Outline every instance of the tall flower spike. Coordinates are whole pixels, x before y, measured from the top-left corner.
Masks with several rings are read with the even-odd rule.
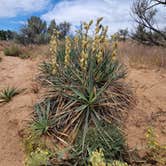
[[[58,64],[57,66],[57,53],[58,41],[57,37],[58,39],[58,33],[55,29],[52,36],[51,35],[50,45],[50,49],[51,59],[52,69],[52,73],[53,75],[56,74]]]
[[[107,34],[108,30],[108,26],[106,26],[103,30],[101,38],[101,42],[103,42],[104,44]]]
[[[80,65],[83,70],[86,70],[87,63],[88,57],[87,51],[88,45],[88,35],[89,25],[91,24],[84,23],[84,29],[87,31],[83,34],[82,43],[82,48],[80,61]]]
[[[114,60],[116,58],[117,54],[118,46],[118,42],[116,41],[113,42],[112,51],[112,59]]]
[[[74,38],[74,48],[77,49],[79,40],[79,37],[76,35]]]
[[[70,36],[69,38],[67,35],[65,43],[65,61],[64,62],[66,67],[69,63],[70,61],[71,44]]]
[[[103,19],[103,17],[101,17],[97,19],[97,21],[96,25],[99,25],[100,23]]]

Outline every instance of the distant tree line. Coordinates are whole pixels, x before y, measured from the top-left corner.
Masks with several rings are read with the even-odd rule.
[[[3,31],[5,30],[0,30],[0,40],[13,40],[13,39],[20,43],[25,45],[30,44],[44,44],[48,43],[52,34],[54,30],[55,29],[59,31],[60,33],[59,37],[60,39],[64,39],[66,35],[68,35],[70,32],[70,27],[71,27],[70,23],[66,22],[63,22],[59,24],[56,24],[55,20],[52,20],[47,28],[47,26],[46,20],[45,22],[39,17],[33,16],[27,20],[27,24],[26,24],[22,27],[18,33],[10,31],[11,30]]]
[[[13,40],[15,38],[16,34],[15,32],[8,30],[0,30],[0,40]]]
[[[166,21],[162,23],[165,27],[164,26],[162,27],[158,26],[156,17],[157,13],[157,8],[155,7],[159,6],[164,7],[165,10],[166,8],[166,0],[134,0],[134,2],[132,6],[132,14],[137,26],[131,34],[129,34],[128,29],[123,29],[119,30],[116,34],[118,36],[118,40],[125,41],[130,37],[131,38],[141,43],[151,45],[155,45],[162,46],[166,47],[166,25]],[[0,40],[16,40],[16,41],[25,45],[28,44],[43,44],[48,43],[52,34],[54,30],[55,29],[59,31],[60,33],[59,37],[60,39],[64,39],[66,35],[70,33],[71,24],[67,22],[62,22],[58,24],[57,24],[55,20],[52,20],[48,26],[45,20],[44,22],[40,17],[32,16],[32,17],[28,19],[26,24],[22,27],[18,33],[10,31],[11,30],[3,31],[5,30],[0,30]]]

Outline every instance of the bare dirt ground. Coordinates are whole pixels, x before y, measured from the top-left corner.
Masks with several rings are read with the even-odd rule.
[[[39,97],[38,94],[34,94],[32,91],[33,86],[31,85],[35,83],[34,79],[38,71],[38,60],[24,60],[14,57],[7,57],[3,56],[2,62],[0,62],[0,90],[8,86],[14,86],[20,89],[25,89],[25,91],[18,95],[14,97],[12,101],[6,104],[0,106],[0,166],[23,166],[24,156],[23,149],[21,144],[21,140],[19,134],[20,130],[25,126],[26,120],[28,120],[33,109],[33,105]],[[166,136],[166,71],[158,71],[146,69],[129,69],[127,80],[132,86],[135,93],[137,104],[133,109],[126,120],[126,125],[127,141],[130,147],[136,147],[141,149],[145,143],[145,133],[148,126],[154,126],[159,137],[160,142],[164,143]]]
[[[0,105],[0,166],[23,166],[24,156],[24,155],[19,134],[20,131],[23,127],[26,121],[30,116],[31,111],[32,113],[34,103],[35,103],[37,98],[37,94],[32,93],[32,86],[34,83],[35,74],[37,73],[37,62],[30,60],[23,60],[16,57],[9,57],[3,56],[3,59],[1,63],[0,61],[0,90],[9,86],[9,87],[13,87],[13,86],[20,89],[26,89],[22,93],[14,97],[11,102],[10,102],[6,104]]]
[[[126,125],[127,141],[130,147],[136,147],[141,150],[145,147],[145,139],[146,139],[145,135],[148,128],[149,127],[153,127],[158,137],[159,142],[162,144],[166,144],[166,71],[161,71],[146,69],[129,69],[128,77],[127,79],[129,83],[133,86],[133,91],[135,91],[136,102],[136,106],[130,112],[126,121]]]

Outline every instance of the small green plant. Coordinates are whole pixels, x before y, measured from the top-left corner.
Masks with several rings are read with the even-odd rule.
[[[127,163],[116,160],[115,160],[110,163],[106,163],[105,160],[103,152],[100,148],[99,150],[93,151],[90,156],[89,162],[90,162],[89,166],[128,166],[128,165]]]
[[[47,166],[49,163],[49,158],[51,157],[51,153],[47,150],[43,150],[39,148],[38,148],[33,152],[31,152],[31,153],[27,158],[25,162],[25,166]]]
[[[91,163],[91,166],[106,166],[105,159],[104,160],[104,155],[101,149],[98,150],[94,151],[93,151],[90,156],[89,162]]]
[[[116,160],[115,160],[110,164],[107,165],[110,166],[127,166],[129,165],[125,162],[123,162]]]
[[[16,45],[13,45],[9,46],[9,47],[4,49],[4,54],[7,56],[18,56],[22,53],[21,52],[20,48]]]
[[[165,166],[166,164],[166,145],[160,145],[158,141],[157,140],[157,135],[155,133],[153,128],[151,127],[149,128],[148,129],[146,133],[147,143],[147,154],[146,159],[148,163],[152,163],[156,165],[163,166]]]
[[[35,105],[35,109],[34,118],[31,126],[32,130],[37,134],[35,135],[39,135],[39,136],[44,134],[48,134],[50,129],[53,125],[54,123],[51,112],[51,105],[50,100],[47,100],[45,101],[41,104],[42,103],[38,104]]]
[[[13,87],[10,88],[10,87],[6,88],[5,89],[1,91],[0,96],[0,103],[7,102],[11,101],[12,98],[20,93],[20,90],[17,89]]]

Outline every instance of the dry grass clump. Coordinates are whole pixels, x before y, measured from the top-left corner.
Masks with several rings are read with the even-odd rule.
[[[48,57],[49,53],[49,45],[28,45],[25,47],[26,46],[21,46],[22,52],[23,52],[29,56],[29,58],[34,59],[32,58],[41,57],[39,58],[44,57]]]
[[[31,58],[32,59],[40,56],[44,57],[48,57],[49,53],[49,46],[47,45],[29,45],[25,46],[23,45],[17,44],[11,41],[9,42],[2,41],[4,42],[0,42],[0,51],[3,51],[5,55],[10,56],[14,56],[19,57],[23,59]]]
[[[8,47],[4,48],[4,54],[7,56],[14,56],[19,57],[22,53],[22,52],[19,46],[15,44],[12,45]]]
[[[132,67],[138,68],[142,67],[149,68],[166,68],[166,48],[155,46],[150,46],[139,44],[131,40],[132,41],[123,42],[119,43],[119,54],[118,54],[120,59]],[[127,58],[127,63],[126,61]]]
[[[5,50],[3,49],[10,46],[9,45],[13,42],[9,41],[0,41],[0,51],[1,51]]]

